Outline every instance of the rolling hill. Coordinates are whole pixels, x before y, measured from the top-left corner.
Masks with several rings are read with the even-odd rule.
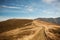
[[[60,40],[60,26],[53,23],[47,22],[43,20],[34,19],[36,20],[34,20],[30,19],[32,20],[28,19],[9,19],[9,20],[1,22],[0,23],[0,40]]]
[[[24,19],[8,19],[10,20],[0,22],[0,34],[2,32],[11,30],[17,28],[24,27],[26,23],[29,23],[33,21],[34,20]],[[5,27],[5,28],[4,29],[4,27]]]

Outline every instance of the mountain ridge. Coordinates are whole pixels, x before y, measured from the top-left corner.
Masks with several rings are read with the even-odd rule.
[[[60,17],[56,17],[58,18],[38,18],[34,20],[40,20],[44,21],[49,22],[60,25]]]

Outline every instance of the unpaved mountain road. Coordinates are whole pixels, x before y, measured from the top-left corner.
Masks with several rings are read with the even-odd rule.
[[[38,25],[36,23],[33,23],[32,25],[25,24],[28,25],[28,26],[25,27],[24,28],[17,28],[18,29],[10,30],[11,31],[4,32],[0,34],[0,40],[5,40],[6,39],[6,40],[10,40],[11,39],[11,40],[45,40],[46,38],[45,37],[44,29],[46,29],[43,27]],[[10,38],[10,36],[12,36],[12,38]],[[7,38],[6,38],[7,35]],[[20,37],[21,36],[21,37]],[[23,36],[23,37],[22,36]],[[2,38],[1,38],[2,37]],[[4,37],[5,37],[5,38]],[[8,38],[9,37],[9,38]]]
[[[6,32],[0,33],[0,40],[50,40],[49,38],[52,38],[50,39],[52,40],[56,40],[58,39],[54,39],[56,38],[56,35],[53,33],[49,32],[49,29],[53,29],[56,30],[56,28],[60,28],[60,27],[56,25],[50,24],[49,23],[36,20],[32,22],[31,25],[27,25],[31,23],[24,24],[27,26],[22,28],[17,28]],[[46,37],[50,37],[48,38]],[[59,40],[60,40],[59,38],[58,40]]]
[[[45,28],[44,31],[46,36],[45,37],[47,38],[47,40],[60,40],[60,26],[51,23],[45,22],[44,21],[37,21],[37,20],[36,21],[33,21],[34,24],[44,28],[43,27]],[[46,37],[49,37],[49,38]],[[49,39],[50,38],[50,39]]]

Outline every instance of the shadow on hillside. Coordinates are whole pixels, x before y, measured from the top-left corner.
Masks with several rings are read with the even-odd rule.
[[[25,25],[25,24],[33,22],[31,21],[33,20],[23,19],[11,19],[6,21],[0,22],[0,33],[11,30],[18,28],[24,27]]]

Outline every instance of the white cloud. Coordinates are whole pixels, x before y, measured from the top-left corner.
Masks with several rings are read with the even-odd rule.
[[[29,8],[28,11],[32,12],[34,10],[31,8]]]
[[[52,7],[52,9],[54,12],[58,11],[56,12],[60,11],[60,1],[58,0],[42,0],[43,2],[49,4],[53,7],[54,7],[54,11]]]
[[[28,6],[27,9],[27,11],[32,12],[34,11],[34,8],[32,6]]]
[[[46,10],[43,10],[42,13],[49,15],[57,14],[54,12],[56,11],[54,11],[50,9]]]
[[[12,8],[19,9],[21,7],[11,6],[2,5],[1,7],[0,5],[0,8]]]
[[[52,3],[57,2],[57,0],[42,0],[43,2],[51,4]]]
[[[50,5],[60,8],[60,1],[58,0],[42,0],[42,2],[44,2],[48,4],[52,4]]]

